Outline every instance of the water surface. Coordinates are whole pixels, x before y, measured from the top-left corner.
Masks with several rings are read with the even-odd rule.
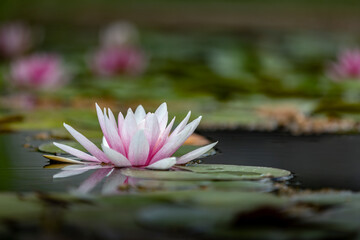
[[[219,142],[217,147],[221,150],[220,154],[206,158],[205,163],[215,163],[262,166],[282,168],[294,172],[302,187],[311,188],[322,188],[327,187],[356,190],[360,190],[360,178],[359,174],[360,164],[360,135],[330,135],[308,136],[293,136],[286,133],[276,132],[268,133],[241,131],[207,131],[201,133],[210,138]],[[30,148],[23,148],[24,144],[29,142],[34,145],[38,145],[41,141],[28,140],[29,136],[33,137],[34,133],[24,132],[26,133],[16,133],[0,134],[1,145],[0,150],[0,191],[65,191],[77,187],[91,175],[93,171],[69,178],[53,179],[53,175],[61,171],[57,169],[43,169],[44,165],[48,163],[47,159],[43,158],[41,153],[35,151]]]

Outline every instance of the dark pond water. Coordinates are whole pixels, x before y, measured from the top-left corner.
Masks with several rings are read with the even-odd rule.
[[[203,132],[204,135],[219,142],[217,147],[223,152],[206,160],[207,163],[214,163],[219,162],[227,164],[232,164],[277,167],[289,170],[296,174],[296,179],[300,182],[302,187],[315,189],[328,187],[332,188],[347,189],[356,191],[360,191],[360,135],[332,135],[302,136],[294,136],[290,134],[281,132],[273,132],[269,133],[263,132],[233,131],[216,131],[212,132]]]
[[[205,159],[205,163],[217,163],[277,167],[286,169],[295,173],[302,186],[308,188],[320,188],[327,187],[356,190],[360,190],[360,135],[349,135],[293,136],[289,134],[277,132],[273,133],[265,133],[241,131],[215,131],[201,133],[219,142],[218,147],[222,153]],[[23,147],[27,137],[34,133],[13,133],[0,135],[0,191],[64,191],[77,187],[91,175],[92,171],[73,177],[57,179],[53,179],[53,175],[60,171],[57,169],[44,169],[43,166],[47,164],[47,160],[42,157],[42,153],[35,152],[28,148]],[[31,141],[35,146],[38,142]]]

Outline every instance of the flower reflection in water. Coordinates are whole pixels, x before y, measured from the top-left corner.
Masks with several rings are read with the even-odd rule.
[[[120,194],[123,192],[121,186],[125,187],[126,190],[128,186],[135,186],[138,180],[134,178],[128,177],[122,174],[120,169],[109,166],[93,165],[68,165],[60,169],[62,170],[53,176],[54,179],[65,178],[83,174],[89,171],[94,171],[90,176],[77,187],[71,190],[72,193],[81,195],[90,193],[98,186],[103,182],[101,189],[101,194],[107,195]]]

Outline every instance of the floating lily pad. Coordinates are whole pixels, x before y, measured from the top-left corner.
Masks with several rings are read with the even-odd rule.
[[[188,164],[190,165],[179,167],[179,168],[190,171],[198,173],[208,173],[212,174],[217,173],[232,174],[237,175],[260,175],[261,177],[278,178],[287,177],[291,176],[291,172],[286,170],[276,168],[266,167],[247,166],[235,165],[210,164]]]
[[[227,165],[205,164],[201,164],[197,165],[190,165],[185,167],[181,167],[182,171],[162,171],[148,170],[135,168],[131,168],[121,169],[122,173],[127,176],[131,177],[147,179],[168,180],[255,180],[265,178],[274,178],[287,177],[292,176],[290,172],[285,170],[273,168],[245,166]]]

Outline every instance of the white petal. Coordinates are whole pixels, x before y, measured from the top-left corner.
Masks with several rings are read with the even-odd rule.
[[[120,136],[122,140],[126,150],[128,150],[129,145],[131,140],[134,135],[138,130],[138,128],[134,114],[131,109],[129,109],[125,118],[123,124],[121,131],[121,135]]]
[[[173,132],[170,136],[170,138],[175,137],[184,131],[188,131],[188,129],[191,129],[189,133],[187,138],[190,137],[190,136],[195,130],[199,124],[202,118],[202,116],[199,116],[198,118],[192,121],[192,122],[185,126],[183,130],[182,130],[177,134],[176,134]]]
[[[175,153],[178,148],[185,142],[188,137],[187,137],[191,131],[192,129],[189,127],[188,127],[184,129],[184,130],[174,137],[168,139],[168,140],[164,145],[152,158],[150,163],[153,163],[161,159],[170,157],[173,153]]]
[[[127,167],[131,166],[131,164],[129,160],[124,156],[120,153],[108,147],[103,144],[102,143],[102,148],[104,152],[113,164],[117,167]]]
[[[83,160],[97,162],[102,162],[96,158],[95,157],[88,154],[84,152],[74,148],[70,146],[65,145],[60,143],[53,142],[54,145],[64,151],[70,154]]]
[[[104,153],[93,143],[80,133],[74,129],[70,126],[64,123],[64,126],[69,132],[85,149],[99,160],[106,163],[109,162],[109,161]]]
[[[113,113],[109,107],[108,110],[109,119],[114,128],[117,130],[117,126],[115,117]]]
[[[102,143],[103,145],[109,148],[109,145],[105,137],[103,135]]]
[[[122,113],[120,112],[119,111],[118,118],[118,131],[120,136],[121,134],[121,130],[123,126],[124,121],[124,117]]]
[[[175,121],[175,116],[165,130],[161,133],[157,142],[155,146],[155,149],[153,149],[152,154],[155,154],[159,149],[163,147],[163,146],[166,142],[168,138],[173,125]]]
[[[161,132],[165,130],[168,120],[168,115],[167,106],[166,102],[165,102],[161,104],[155,112],[156,115],[159,121],[159,125],[161,130]]]
[[[105,134],[105,126],[104,119],[104,115],[100,108],[98,104],[96,102],[96,109],[99,122],[102,132]]]
[[[146,166],[147,169],[161,170],[165,170],[170,168],[176,164],[176,158],[174,157],[169,157],[171,158],[166,158],[158,161],[150,165]]]
[[[174,129],[173,134],[177,134],[184,129],[184,128],[188,122],[191,115],[191,111],[189,111],[185,118],[181,121],[179,125]]]
[[[106,113],[105,107],[103,113],[101,109],[96,102],[96,109],[99,122],[101,129],[105,138],[106,139],[107,139],[108,144],[110,143],[111,145],[112,140],[109,135],[106,127],[105,120],[107,118]]]
[[[149,144],[147,140],[145,135],[144,130],[139,130],[133,137],[130,144],[129,149],[128,158],[134,167],[135,166],[141,166],[145,164],[147,160],[149,153]]]
[[[144,131],[150,147],[150,149],[154,149],[155,146],[159,138],[160,134],[160,129],[158,120],[156,115],[151,113],[152,114],[150,114],[146,116],[145,129]]]
[[[161,149],[152,157],[151,162],[152,163],[159,160],[160,159],[172,156],[181,145],[183,145],[186,140],[194,131],[200,122],[201,118],[202,117],[199,117],[186,126],[179,134],[171,134],[171,135],[167,140],[167,141]]]
[[[135,117],[136,121],[138,124],[145,118],[146,114],[146,113],[142,105],[139,105],[136,110],[135,113]]]
[[[211,144],[199,148],[184,155],[177,159],[176,164],[184,164],[190,161],[199,157],[214,147],[218,142],[216,142]]]
[[[118,133],[118,130],[116,124],[115,119],[112,120],[105,116],[105,126],[108,138],[107,136],[108,145],[110,146],[110,147],[123,154],[125,154],[125,149],[121,139]]]

